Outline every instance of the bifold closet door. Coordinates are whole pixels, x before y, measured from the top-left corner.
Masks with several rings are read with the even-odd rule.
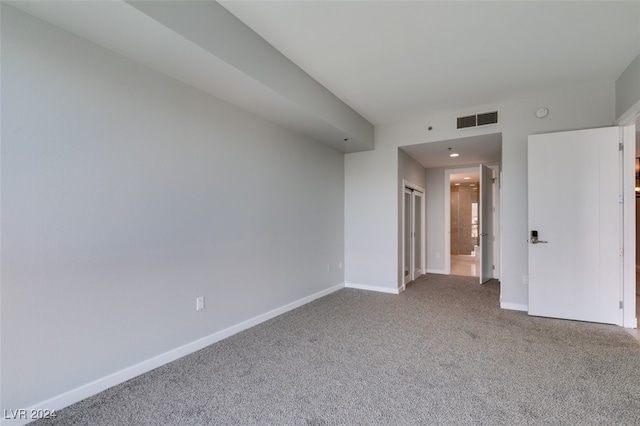
[[[403,217],[403,276],[405,284],[411,281],[412,271],[411,263],[412,255],[412,228],[411,224],[412,212],[412,191],[406,187],[404,190]]]
[[[403,218],[403,274],[405,284],[413,280],[417,277],[424,273],[424,240],[423,236],[424,220],[424,193],[410,188],[404,188]]]

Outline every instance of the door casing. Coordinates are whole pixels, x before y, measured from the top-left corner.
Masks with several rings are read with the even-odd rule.
[[[493,278],[500,279],[501,273],[501,199],[501,186],[500,181],[501,173],[499,164],[487,164],[486,166],[493,169],[493,174],[495,181],[493,187],[493,201],[495,209],[492,213],[493,229],[495,240],[493,246],[493,261],[495,268],[493,271]],[[453,169],[446,169],[444,181],[444,194],[445,198],[444,203],[445,214],[444,239],[444,261],[445,266],[442,273],[449,276],[451,272],[451,259],[450,255],[451,249],[451,215],[451,202],[450,177],[454,174],[478,172],[478,166]]]
[[[402,285],[402,290],[404,290],[404,286],[425,272],[425,206],[425,189],[403,179],[402,228],[402,272],[403,276]],[[416,203],[419,203],[419,217],[416,217],[415,208]],[[416,260],[415,249],[420,250]],[[409,255],[409,265],[407,265],[407,255]],[[409,202],[407,202],[407,194],[409,194]],[[408,237],[411,241],[406,241]],[[404,272],[408,270],[408,275]]]

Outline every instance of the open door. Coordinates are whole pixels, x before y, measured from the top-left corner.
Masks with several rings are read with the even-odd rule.
[[[622,325],[621,293],[622,289],[622,248],[621,154],[619,148],[619,128],[612,127],[529,136],[528,147],[529,298],[529,315],[615,324]]]
[[[479,247],[480,251],[479,268],[479,281],[481,285],[494,277],[494,264],[493,260],[494,246],[493,213],[494,206],[493,199],[493,170],[485,165],[480,165],[479,168],[480,177],[479,181],[480,185],[480,192],[479,196],[480,202],[479,227]]]

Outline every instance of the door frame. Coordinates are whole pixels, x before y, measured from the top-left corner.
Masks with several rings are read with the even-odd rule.
[[[636,268],[636,222],[635,195],[635,164],[636,124],[640,118],[640,100],[615,120],[614,124],[621,127],[621,138],[623,145],[623,200],[630,200],[623,205],[623,292],[622,299],[624,304],[623,311],[623,326],[627,328],[637,328],[638,324],[636,316],[636,282],[635,278]]]
[[[636,222],[635,183],[636,120],[640,119],[640,113],[615,123],[622,128],[620,137],[623,145],[622,159],[623,187],[623,225],[623,292],[622,296],[623,304],[623,328],[637,328],[638,324],[636,316],[636,288],[638,284],[635,279],[636,273]]]
[[[478,166],[479,172],[479,190],[478,194],[479,210],[478,246],[480,250],[479,263],[479,284],[484,284],[495,277],[494,242],[496,233],[494,229],[495,219],[495,203],[494,198],[496,178],[493,176],[497,174],[494,168],[482,164]],[[484,205],[487,198],[491,204],[489,209]],[[488,192],[485,183],[491,181],[490,189]],[[489,216],[490,220],[485,220],[485,216]],[[487,235],[485,231],[490,232]],[[490,172],[490,176],[486,175]]]
[[[414,276],[416,269],[413,262],[414,257],[412,252],[410,264],[409,282],[413,281],[416,277],[425,273],[426,267],[426,260],[425,215],[425,189],[404,179],[402,181],[403,194],[402,199],[402,233],[402,239],[401,246],[402,250],[401,257],[402,285],[400,291],[404,291],[406,285],[404,272],[405,270],[406,249],[405,240],[405,229],[406,205],[404,195],[406,189],[420,193],[420,218],[417,219],[420,220],[420,266],[418,269],[420,273]],[[415,209],[411,208],[411,216],[413,221],[415,221]],[[412,195],[411,199],[415,201],[415,196]]]
[[[494,178],[493,193],[493,201],[495,209],[493,213],[493,229],[495,237],[493,254],[493,258],[495,266],[494,274],[494,278],[499,280],[501,276],[501,245],[502,239],[501,228],[501,194],[502,190],[501,181],[501,167],[500,163],[483,164],[492,169]],[[471,173],[478,172],[479,164],[452,169],[445,169],[444,174],[444,204],[445,214],[444,237],[444,261],[445,259],[444,275],[451,275],[451,243],[450,239],[451,229],[451,218],[450,214],[451,204],[450,178],[452,174],[456,174],[468,172]]]

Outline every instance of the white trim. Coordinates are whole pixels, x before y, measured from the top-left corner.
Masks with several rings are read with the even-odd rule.
[[[402,280],[401,278],[402,285],[404,285],[411,281],[411,262],[410,260],[408,267],[405,263],[407,254],[406,253],[406,247],[407,243],[406,239],[407,225],[406,221],[407,209],[407,203],[406,196],[409,195],[410,200],[412,192],[410,188],[406,186],[406,181],[403,179],[402,207],[401,219],[402,223],[401,230],[401,265],[400,265]],[[405,275],[405,271],[409,271],[407,275]]]
[[[427,268],[426,271],[426,273],[448,275],[445,269],[433,269]]]
[[[401,278],[399,284],[399,288],[414,280],[420,275],[422,275],[426,265],[426,249],[425,226],[425,189],[409,181],[402,179],[401,223],[401,233],[400,237],[401,243],[401,259],[399,263],[400,274]],[[409,227],[412,235],[411,240],[411,250],[409,266],[405,265],[406,255],[406,247],[407,243],[405,237],[407,225],[406,221],[407,209],[406,195],[409,195],[410,222]],[[416,220],[419,220],[420,226],[419,240],[420,250],[420,256],[418,270],[416,270],[414,250],[416,245],[415,226]],[[419,199],[420,207],[420,217],[416,219],[415,214],[416,197]],[[409,271],[408,276],[405,276],[405,270]]]
[[[468,173],[474,173],[478,172],[478,166],[474,166],[472,167],[462,167],[454,169],[446,169],[444,182],[445,188],[445,200],[444,204],[445,214],[445,227],[444,225],[445,241],[444,255],[445,263],[445,274],[449,275],[451,272],[451,208],[451,174]]]
[[[425,194],[424,189],[421,193],[419,190],[415,190],[412,195],[413,200],[412,205],[412,217],[413,221],[412,228],[414,232],[414,251],[416,245],[420,246],[420,256],[419,260],[420,264],[416,268],[415,261],[415,253],[412,253],[412,264],[413,268],[411,276],[412,280],[417,279],[420,275],[424,274],[424,270],[426,265],[426,258],[425,217]],[[415,210],[416,198],[419,198],[420,210],[420,218],[415,218]],[[416,220],[420,222],[419,240],[416,244],[415,229],[416,228],[415,224]]]
[[[451,206],[450,177],[454,174],[469,172],[471,173],[478,172],[478,166],[484,165],[493,170],[494,188],[493,196],[494,208],[492,217],[493,223],[493,231],[495,238],[493,245],[493,263],[495,267],[493,271],[493,278],[501,280],[502,262],[502,175],[501,162],[497,163],[484,163],[473,166],[463,167],[455,169],[445,169],[445,191],[444,195],[445,223],[444,229],[445,237],[445,248],[444,253],[445,267],[443,271],[435,271],[432,273],[441,273],[447,275],[451,274],[451,235],[450,210]]]
[[[395,294],[399,294],[400,292],[398,288],[385,287],[379,286],[375,286],[362,284],[350,283],[345,283],[345,288],[350,288],[377,292]]]
[[[621,128],[621,137],[623,145],[622,160],[622,194],[625,201],[623,205],[622,243],[623,247],[622,272],[623,282],[621,299],[624,303],[622,325],[627,328],[637,328],[636,307],[636,274],[637,268],[635,264],[636,258],[636,217],[635,186],[635,163],[636,129],[635,123]]]
[[[404,179],[402,180],[403,186],[403,187],[408,188],[414,190],[416,190],[420,192],[425,193],[425,189],[411,182]]]
[[[511,303],[501,302],[500,304],[500,308],[503,309],[509,310],[520,311],[528,312],[528,305],[524,304]]]
[[[230,327],[161,354],[66,392],[26,408],[27,413],[37,409],[59,410],[154,369],[183,357],[208,346],[252,327],[346,287],[343,283],[334,286],[280,307],[242,322]],[[34,419],[8,419],[0,418],[0,425],[25,425]]]

